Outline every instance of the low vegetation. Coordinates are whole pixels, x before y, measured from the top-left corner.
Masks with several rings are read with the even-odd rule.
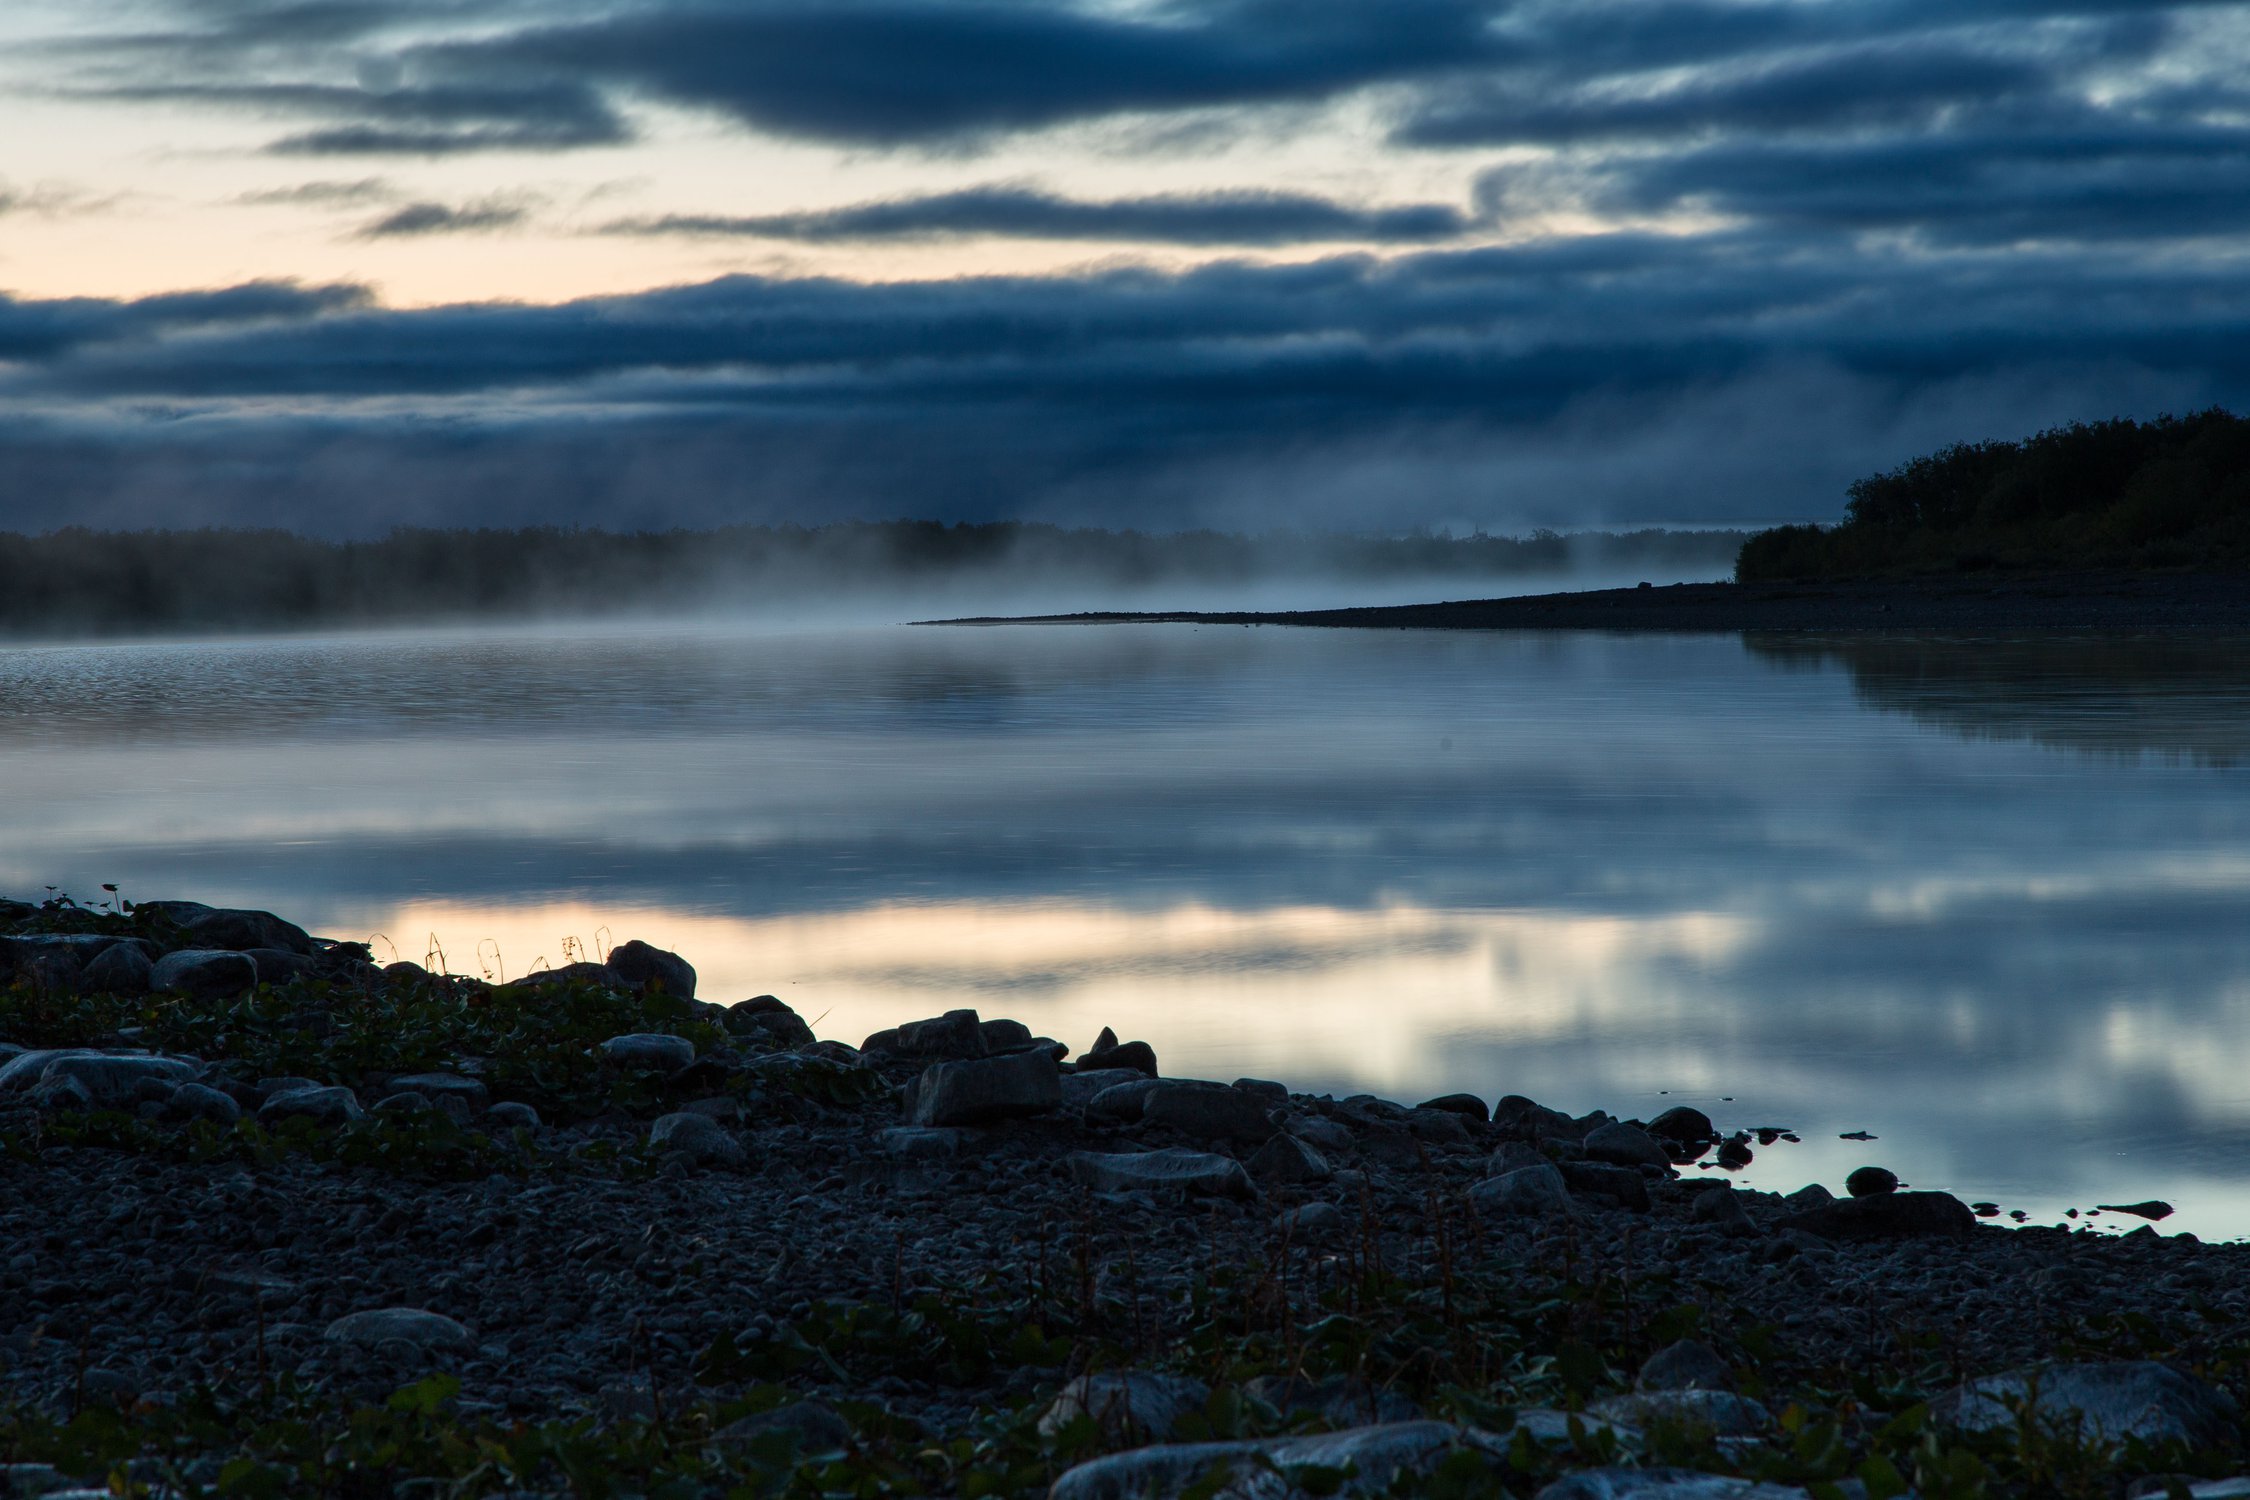
[[[1846,520],[1834,526],[1786,526],[1759,533],[1744,544],[1735,565],[1738,582],[2003,569],[2058,570],[2188,568],[2233,570],[2250,567],[2250,420],[2214,408],[2185,417],[2072,423],[2026,439],[1955,445],[1852,484]]]

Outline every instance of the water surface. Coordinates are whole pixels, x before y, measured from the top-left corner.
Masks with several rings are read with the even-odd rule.
[[[1791,1126],[1804,1142],[1762,1149],[1746,1178],[1787,1189],[1877,1160],[1909,1179],[2053,1220],[2067,1208],[2164,1196],[2182,1207],[2165,1229],[2250,1233],[2250,648],[2241,643],[1767,640],[1152,627],[782,631],[655,627],[16,649],[0,654],[0,890],[173,895],[267,907],[390,953],[506,976],[629,936],[679,949],[699,967],[708,999],[776,992],[838,1039],[965,1004],[1083,1046],[1104,1023],[1154,1042],[1169,1072],[1417,1098],[1458,1089],[1638,1115],[1693,1101],[1729,1126]]]

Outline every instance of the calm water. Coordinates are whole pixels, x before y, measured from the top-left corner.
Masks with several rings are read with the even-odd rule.
[[[1747,1179],[1789,1189],[1876,1160],[1912,1181],[2055,1218],[2065,1208],[2166,1196],[2183,1210],[2163,1227],[2250,1234],[2250,644],[1883,643],[1290,631],[1180,627],[750,633],[690,628],[24,649],[0,653],[0,890],[173,895],[267,907],[398,955],[510,975],[565,957],[565,945],[637,936],[686,953],[712,999],[776,991],[838,1039],[965,1004],[1084,1046],[1103,1023],[1154,1042],[1169,1072],[1417,1098],[1458,1089],[1638,1115],[1693,1101],[1731,1126],[1792,1126],[1804,1142],[1761,1150]]]

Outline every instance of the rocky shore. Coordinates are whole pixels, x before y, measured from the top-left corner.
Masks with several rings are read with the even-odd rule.
[[[1678,1108],[1647,1122],[1542,1108],[1528,1079],[1494,1079],[1490,1095],[1411,1101],[1302,1095],[1277,1082],[1173,1079],[1143,1042],[1037,1037],[1019,1023],[956,1011],[842,1045],[769,996],[714,1003],[682,957],[630,942],[594,961],[500,985],[391,964],[267,914],[161,901],[99,910],[59,901],[0,910],[0,1495],[1027,1495],[1062,1499],[1399,1494],[1772,1500],[1841,1495],[2250,1495],[2241,1402],[2250,1379],[2250,1248],[2140,1231],[2119,1237],[1990,1224],[1947,1194],[1899,1191],[1879,1170],[1779,1197],[1693,1169],[1740,1145],[1737,1123]]]
[[[2044,573],[2001,570],[1932,576],[1746,583],[1721,582],[1618,588],[1406,605],[1280,612],[1087,613],[1036,617],[976,617],[923,623],[957,625],[1028,623],[1180,623],[1394,629],[1543,630],[1688,633],[1760,632],[1877,635],[1908,633],[2046,633],[2236,636],[2250,634],[2250,591],[2242,575],[2131,571]]]

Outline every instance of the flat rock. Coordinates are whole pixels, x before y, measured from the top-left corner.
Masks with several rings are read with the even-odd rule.
[[[642,1071],[675,1072],[692,1064],[696,1056],[695,1046],[688,1039],[661,1033],[630,1033],[610,1038],[601,1044],[602,1055],[613,1065]]]
[[[1327,1471],[1343,1476],[1327,1494],[1353,1497],[1383,1495],[1434,1470],[1465,1449],[1488,1460],[1496,1472],[1505,1472],[1506,1445],[1486,1433],[1435,1421],[1415,1421],[1355,1428],[1331,1433],[1244,1441],[1151,1446],[1096,1459],[1065,1472],[1049,1490],[1050,1500],[1172,1500],[1190,1489],[1210,1500],[1278,1500],[1305,1493],[1282,1477],[1299,1468]]]
[[[959,1129],[904,1126],[883,1129],[878,1136],[878,1143],[886,1154],[908,1160],[932,1160],[949,1158],[959,1154],[965,1133]]]
[[[1137,1077],[1113,1085],[1099,1092],[1088,1101],[1086,1111],[1090,1119],[1126,1122],[1142,1119],[1148,1096],[1162,1084],[1156,1078]]]
[[[1935,1405],[1939,1419],[1975,1432],[2014,1427],[2018,1417],[2009,1407],[2029,1402],[2040,1421],[2061,1430],[2082,1424],[2084,1435],[2114,1445],[2133,1437],[2149,1444],[2175,1438],[2197,1448],[2232,1446],[2239,1437],[2239,1413],[2230,1397],[2201,1381],[2156,1361],[2054,1363],[1970,1381]]]
[[[925,1069],[916,1082],[912,1108],[912,1123],[927,1127],[966,1126],[1047,1113],[1061,1108],[1062,1093],[1057,1059],[1043,1051],[1027,1051],[996,1057],[936,1063]]]
[[[133,1104],[144,1081],[171,1087],[193,1080],[198,1066],[186,1060],[147,1054],[115,1054],[86,1049],[58,1049],[23,1054],[0,1067],[0,1091],[23,1089],[68,1078],[77,1082],[95,1107],[112,1108]]]
[[[1181,1418],[1202,1411],[1210,1395],[1208,1386],[1193,1378],[1158,1372],[1129,1371],[1081,1375],[1066,1384],[1039,1420],[1039,1432],[1048,1437],[1083,1416],[1092,1419],[1106,1446],[1159,1442],[1171,1435]]]
[[[1467,1193],[1472,1204],[1481,1214],[1521,1217],[1542,1217],[1569,1213],[1571,1209],[1569,1194],[1561,1173],[1554,1165],[1532,1165],[1511,1170],[1477,1184]]]
[[[1337,1376],[1317,1381],[1306,1378],[1268,1375],[1254,1378],[1244,1386],[1244,1393],[1274,1409],[1285,1417],[1317,1417],[1328,1426],[1340,1428],[1417,1421],[1423,1416],[1418,1405],[1402,1393],[1352,1376]]]
[[[1177,1148],[1149,1152],[1113,1154],[1078,1152],[1066,1160],[1072,1179],[1093,1190],[1106,1193],[1145,1190],[1251,1198],[1255,1192],[1241,1164],[1229,1157]]]
[[[652,1124],[648,1139],[652,1148],[683,1154],[704,1165],[737,1165],[748,1159],[745,1147],[719,1123],[706,1114],[682,1111],[661,1116]]]
[[[244,953],[228,949],[183,949],[166,955],[152,966],[149,981],[150,989],[200,999],[229,998],[256,987],[260,977],[254,960]]]
[[[1976,1227],[1976,1216],[1965,1203],[1946,1192],[1897,1192],[1844,1200],[1784,1217],[1774,1227],[1805,1232],[1834,1242],[1908,1237],[1965,1235]]]
[[[1153,1085],[1153,1081],[1131,1069],[1111,1068],[1089,1070],[1082,1065],[1076,1069],[1061,1075],[1061,1086],[1065,1107],[1084,1109],[1090,1105],[1093,1099],[1114,1087],[1134,1084]]]
[[[340,1317],[327,1326],[324,1336],[328,1341],[371,1348],[396,1340],[424,1351],[471,1352],[475,1344],[466,1328],[452,1319],[420,1309],[399,1307],[365,1310]]]
[[[1565,1161],[1555,1164],[1573,1197],[1596,1195],[1608,1198],[1622,1208],[1635,1212],[1651,1212],[1652,1202],[1646,1179],[1638,1168],[1593,1161]]]
[[[852,1443],[852,1428],[836,1410],[818,1401],[802,1400],[739,1419],[713,1434],[710,1442],[720,1446],[748,1444],[770,1433],[787,1433],[800,1457],[826,1456],[844,1452]]]

